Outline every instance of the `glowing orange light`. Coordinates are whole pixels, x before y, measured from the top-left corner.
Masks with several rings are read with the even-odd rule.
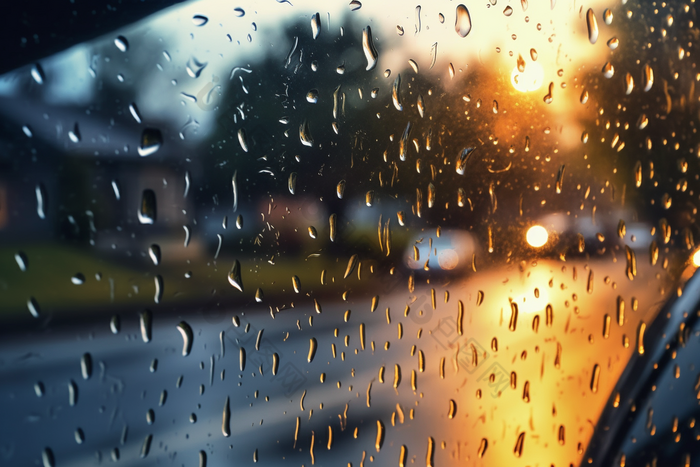
[[[523,71],[518,70],[517,66],[514,68],[511,74],[511,83],[515,89],[521,92],[530,92],[539,89],[542,85],[544,77],[544,68],[537,62],[528,61],[525,66]]]
[[[548,234],[547,230],[543,226],[536,225],[529,228],[526,235],[527,243],[531,246],[537,248],[544,246],[548,240]]]
[[[700,249],[699,249],[693,254],[692,261],[694,266],[696,267],[700,267]]]

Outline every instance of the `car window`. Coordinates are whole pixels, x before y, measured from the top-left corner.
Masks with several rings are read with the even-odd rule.
[[[697,222],[698,182],[697,7],[693,1],[509,1],[407,3],[402,1],[201,1],[178,3],[96,32],[81,4],[52,7],[76,12],[73,42],[27,49],[27,56],[0,77],[0,408],[0,464],[57,466],[99,464],[211,466],[257,463],[265,465],[587,465],[601,463],[593,437],[613,425],[626,433],[609,437],[615,464],[691,463],[698,395],[696,343],[694,287],[685,288],[700,263]],[[625,391],[638,368],[671,369],[648,384],[650,393]],[[670,353],[666,322],[688,348]],[[17,28],[17,42],[36,41]]]

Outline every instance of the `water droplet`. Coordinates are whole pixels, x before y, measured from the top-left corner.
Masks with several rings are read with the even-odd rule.
[[[593,393],[597,393],[598,391],[599,380],[600,374],[600,366],[596,363],[593,368],[590,384],[590,388]]]
[[[416,36],[419,32],[421,32],[422,27],[421,18],[421,6],[417,5],[415,9],[415,32]]]
[[[85,440],[85,436],[83,431],[81,428],[77,428],[74,433],[74,437],[77,444],[82,444]]]
[[[608,339],[610,330],[611,319],[610,315],[606,313],[604,316],[603,330],[602,334],[604,339]]]
[[[607,46],[612,50],[614,50],[618,48],[619,46],[619,41],[615,36],[607,41]]]
[[[521,458],[523,449],[524,446],[525,432],[521,432],[518,436],[516,443],[513,450],[515,457]]]
[[[627,244],[625,247],[626,251],[627,264],[626,271],[627,276],[629,280],[633,280],[637,275],[636,260],[636,255],[635,251],[630,248]]]
[[[644,90],[646,92],[648,92],[652,87],[654,83],[654,76],[652,68],[647,64],[645,64],[643,72]]]
[[[461,153],[457,157],[456,161],[455,166],[456,173],[460,175],[464,175],[466,170],[466,165],[475,149],[476,148],[470,147],[463,149]]]
[[[452,399],[450,399],[449,402],[448,419],[453,419],[456,414],[457,406],[456,407],[456,402]]]
[[[78,398],[78,387],[74,380],[70,380],[68,384],[68,390],[69,406],[73,407],[77,404]]]
[[[140,322],[140,328],[142,339],[145,343],[150,342],[152,335],[152,314],[150,310],[146,310],[139,314]]]
[[[279,356],[277,353],[273,353],[272,358],[272,374],[273,376],[277,375],[278,370],[279,366]]]
[[[402,445],[400,450],[399,461],[399,467],[406,467],[407,449],[405,445]]]
[[[182,356],[188,356],[191,351],[194,337],[193,332],[189,324],[184,321],[182,321],[176,326],[181,335],[183,340]]]
[[[330,241],[335,242],[337,234],[337,230],[336,226],[337,220],[337,215],[334,213],[329,216],[329,235]]]
[[[71,282],[75,285],[80,285],[84,284],[85,280],[85,278],[84,274],[80,273],[76,273],[73,277],[72,275]]]
[[[603,15],[604,21],[606,25],[610,25],[612,23],[613,19],[613,12],[609,9],[605,9]]]
[[[350,3],[351,11],[355,11],[359,10],[362,6],[362,4],[360,1],[356,0],[352,0]]]
[[[511,331],[515,331],[517,327],[518,316],[519,312],[518,310],[518,306],[515,302],[511,302],[510,304],[511,310],[511,314],[509,322],[509,330]]]
[[[153,435],[149,434],[145,438],[141,448],[140,455],[141,458],[145,458],[149,455]]]
[[[312,35],[313,39],[317,39],[321,31],[320,13],[316,13],[311,17],[311,21]]]
[[[150,156],[159,150],[163,143],[163,138],[160,130],[152,128],[145,128],[142,133],[140,144],[137,149],[140,156],[143,157]]]
[[[504,16],[509,17],[512,15],[513,11],[512,7],[508,6],[506,6],[506,7],[503,11]]]
[[[119,315],[114,315],[110,320],[110,329],[113,334],[118,334],[120,331],[120,320]]]
[[[41,311],[39,306],[38,303],[34,297],[31,297],[27,302],[27,306],[28,310],[33,317],[35,318],[39,318],[40,316]]]
[[[581,95],[580,98],[580,100],[581,104],[585,104],[587,103],[589,98],[589,94],[587,90],[584,90]]]
[[[311,90],[306,93],[306,98],[307,102],[315,104],[318,103],[318,90],[314,89]]]
[[[597,21],[593,10],[589,8],[587,11],[586,17],[588,33],[588,37],[591,44],[595,44],[598,40],[599,32]]]
[[[400,87],[401,83],[401,76],[399,73],[393,83],[392,92],[392,100],[394,105],[397,110],[402,111],[403,107],[401,101]]]
[[[588,294],[592,294],[594,289],[594,275],[592,270],[589,271],[589,272],[586,289]]]
[[[128,48],[129,50],[129,45],[128,41],[125,37],[120,35],[115,38],[114,41],[115,46],[122,52],[127,52]]]
[[[374,190],[370,190],[366,192],[365,198],[365,202],[367,207],[371,207],[373,205],[374,201]]]
[[[470,32],[472,28],[472,24],[470,14],[466,6],[461,4],[456,7],[456,15],[455,30],[459,36],[463,38],[467,36]]]
[[[228,274],[228,280],[230,284],[241,292],[243,292],[243,286],[241,276],[241,268],[239,260],[235,260],[231,270]]]
[[[359,255],[355,254],[350,257],[350,258],[346,267],[346,270],[343,278],[346,279],[351,275],[359,261],[358,256]]]
[[[629,96],[632,92],[634,88],[634,80],[631,74],[627,73],[625,76],[625,94]]]
[[[148,252],[149,256],[151,259],[154,265],[159,265],[161,260],[161,250],[158,244],[153,244],[149,247]]]
[[[36,83],[41,85],[44,83],[45,79],[45,75],[44,71],[42,67],[39,63],[37,63],[32,66],[30,73],[32,77]]]
[[[40,219],[46,219],[47,195],[46,189],[43,184],[39,184],[35,186],[35,191],[37,203],[37,213]]]
[[[55,467],[56,464],[54,455],[51,449],[47,447],[43,449],[42,453],[42,457],[43,467]]]
[[[130,112],[132,116],[137,123],[142,123],[142,119],[140,113],[136,104],[135,103],[131,103],[129,107]]]
[[[81,357],[81,361],[80,363],[81,367],[81,371],[83,379],[86,380],[90,379],[92,372],[92,358],[90,353],[86,353]]]
[[[299,137],[301,142],[304,146],[313,147],[314,141],[310,131],[308,120],[305,119],[302,123],[299,128]]]
[[[233,203],[233,209],[234,213],[237,209],[238,205],[238,193],[237,174],[237,170],[235,170],[233,175],[232,177],[232,181]]]
[[[120,199],[120,186],[118,181],[113,179],[111,183],[113,191],[115,195],[116,200],[119,201]]]
[[[367,71],[374,69],[377,63],[378,58],[378,54],[374,45],[370,26],[363,29],[362,38],[362,44],[365,57],[367,61],[366,70]]]
[[[346,184],[345,180],[341,180],[337,185],[336,190],[337,196],[339,199],[343,199]]]
[[[290,193],[290,194],[294,195],[296,191],[297,175],[296,171],[289,174],[288,181],[288,189]]]
[[[563,181],[565,170],[565,164],[562,164],[559,169],[555,185],[555,189],[556,193],[560,194],[562,191]]]
[[[563,446],[565,443],[565,427],[562,425],[559,426],[558,435],[558,443]]]
[[[430,55],[431,59],[431,63],[430,64],[429,69],[432,69],[435,65],[437,59],[438,53],[438,44],[436,41],[431,47]]]
[[[478,458],[482,458],[485,454],[488,446],[488,442],[486,438],[482,438],[480,442],[480,444],[477,453]]]
[[[624,300],[621,296],[617,296],[617,319],[619,327],[624,325],[625,317],[625,304]]]
[[[81,138],[81,136],[79,128],[78,123],[76,122],[73,129],[68,131],[68,135],[70,140],[74,143],[76,143],[80,142]]]
[[[547,104],[551,104],[553,101],[553,95],[554,83],[550,82],[548,89],[548,93],[544,96],[543,101]]]
[[[156,200],[156,196],[153,190],[147,189],[143,191],[139,212],[138,210],[138,219],[141,224],[154,224],[156,220],[157,214]]]
[[[380,450],[383,444],[384,440],[384,427],[383,423],[379,420],[377,420],[377,429],[375,441],[375,447],[377,452],[380,452]]]
[[[399,156],[401,161],[406,161],[407,153],[409,145],[409,139],[412,125],[409,120],[400,140],[399,149]]]
[[[21,272],[26,272],[26,271],[28,267],[28,260],[27,256],[24,252],[20,251],[14,255],[14,257],[16,262]]]
[[[239,143],[244,152],[248,152],[248,147],[247,136],[246,132],[244,128],[240,128],[237,133]]]
[[[192,21],[195,26],[200,27],[205,25],[208,21],[208,17],[198,14],[192,17]]]
[[[222,433],[224,437],[231,437],[230,418],[231,420],[230,400],[229,396],[227,396],[225,402],[222,419]]]
[[[648,118],[645,114],[641,113],[637,121],[637,125],[638,129],[642,130],[646,128],[649,122]]]
[[[316,339],[312,337],[309,341],[309,349],[307,357],[307,362],[310,363],[312,362],[315,356],[317,347],[317,341]]]
[[[245,11],[241,8],[239,7],[237,7],[233,9],[234,15],[237,17],[242,17],[245,15]]]
[[[643,355],[645,353],[644,342],[644,336],[646,328],[646,324],[642,321],[639,325],[637,331],[637,350],[639,355]]]
[[[605,77],[609,79],[613,77],[614,75],[614,69],[613,65],[609,62],[608,62],[602,67],[602,72]]]
[[[203,63],[198,61],[195,57],[191,57],[186,63],[186,70],[189,76],[193,78],[198,78],[208,63],[206,62]]]
[[[434,467],[434,446],[435,442],[433,438],[432,437],[428,437],[428,444],[426,454],[426,467]]]

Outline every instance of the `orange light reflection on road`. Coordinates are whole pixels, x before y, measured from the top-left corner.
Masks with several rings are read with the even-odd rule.
[[[470,460],[479,465],[506,465],[516,461],[521,465],[549,464],[560,465],[579,464],[581,460],[578,445],[586,446],[596,423],[627,361],[636,352],[635,339],[640,319],[649,322],[657,310],[651,305],[657,302],[666,278],[656,279],[650,265],[639,269],[634,285],[624,276],[624,269],[608,261],[540,260],[495,269],[454,282],[450,290],[464,302],[464,336],[448,335],[449,316],[457,314],[457,305],[450,302],[433,322],[422,325],[430,337],[424,348],[427,360],[426,373],[418,390],[426,395],[419,404],[431,414],[416,421],[430,424],[430,432],[453,448],[460,461]],[[615,316],[618,295],[629,301],[634,294],[640,305],[638,311],[629,313],[622,326],[614,324],[607,339],[603,337],[604,314]],[[586,292],[587,269],[594,269],[597,280],[595,294]],[[593,369],[597,364],[600,370],[597,392],[593,392],[590,387]],[[514,451],[519,435],[525,432],[522,456],[515,458]],[[451,398],[455,401],[459,410],[453,420],[446,419]],[[509,329],[513,311],[512,303],[518,305],[517,324],[514,331]],[[481,439],[486,438],[489,447],[482,459],[477,458]],[[443,357],[446,363],[442,380],[438,363]],[[477,291],[484,291],[484,302],[477,306]],[[444,420],[436,424],[436,413],[444,413]]]

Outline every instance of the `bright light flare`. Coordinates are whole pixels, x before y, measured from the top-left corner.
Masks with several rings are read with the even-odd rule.
[[[542,85],[544,77],[544,68],[537,62],[531,61],[527,61],[523,71],[521,73],[516,65],[511,74],[511,83],[515,89],[523,93],[538,90]]]
[[[695,267],[700,267],[700,249],[699,249],[693,254],[692,258],[692,262]]]
[[[536,225],[529,228],[526,235],[526,239],[528,244],[533,247],[538,248],[543,246],[547,243],[548,239],[548,234],[547,230],[543,226]]]

